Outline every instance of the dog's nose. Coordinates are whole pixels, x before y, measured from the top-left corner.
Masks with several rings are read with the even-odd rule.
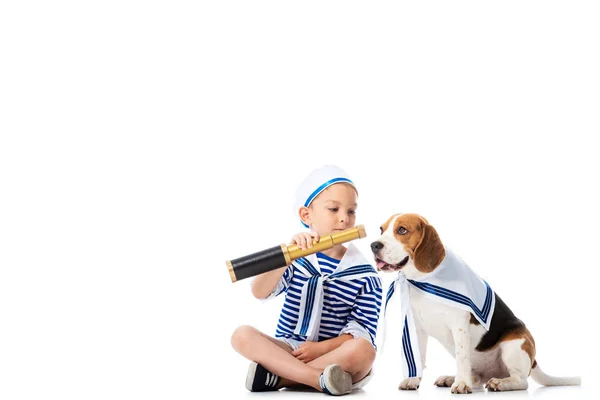
[[[382,243],[378,241],[371,243],[371,248],[373,252],[373,253],[377,253],[384,247],[383,243]]]

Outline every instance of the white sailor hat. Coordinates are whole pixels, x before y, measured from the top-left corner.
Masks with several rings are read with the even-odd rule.
[[[308,207],[317,195],[330,186],[337,183],[350,183],[356,191],[355,185],[343,169],[334,165],[325,165],[314,170],[301,182],[296,191],[294,207],[294,212],[297,217],[300,207]],[[302,225],[309,229],[309,227],[301,221]]]

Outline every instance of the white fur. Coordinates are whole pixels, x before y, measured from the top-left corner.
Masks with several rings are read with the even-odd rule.
[[[409,255],[401,244],[396,240],[393,229],[394,224],[396,220],[401,214],[394,217],[390,222],[388,227],[377,240],[379,242],[383,244],[383,248],[379,253],[378,257],[383,260],[390,264],[397,264],[402,261],[405,257]]]
[[[527,353],[522,349],[523,339],[504,341],[488,350],[482,352],[475,349],[486,331],[481,325],[469,323],[471,316],[469,312],[433,300],[410,285],[409,294],[419,341],[419,345],[423,370],[426,365],[425,361],[428,336],[435,337],[456,360],[456,376],[442,376],[435,381],[438,386],[451,386],[452,393],[472,393],[472,387],[486,384],[486,388],[497,391],[527,389],[528,385],[527,381],[531,368],[532,361]],[[393,266],[409,255],[402,243],[397,240],[393,230],[397,215],[390,222],[387,228],[377,240],[385,245],[376,256]],[[532,376],[536,382],[544,384],[578,384],[579,379],[555,378],[549,377],[538,368],[533,370]],[[408,279],[416,279],[426,274],[417,270],[412,259],[401,269]],[[399,389],[418,389],[422,378],[406,378],[401,383]]]

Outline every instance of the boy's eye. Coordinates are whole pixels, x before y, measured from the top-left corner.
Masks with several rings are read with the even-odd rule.
[[[353,215],[357,212],[355,210],[349,210],[349,214]]]
[[[329,210],[333,212],[337,212],[339,210],[336,208],[329,208]]]

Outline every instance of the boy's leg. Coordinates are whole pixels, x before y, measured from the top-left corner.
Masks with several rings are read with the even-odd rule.
[[[273,343],[277,345],[291,354],[293,350],[289,345],[284,342],[280,340],[265,334],[255,329],[259,334]]]
[[[322,369],[331,364],[338,364],[347,372],[351,375],[353,383],[360,381],[370,372],[376,356],[376,352],[373,346],[367,339],[361,338],[354,338],[345,342],[339,347],[332,351],[308,363],[309,366],[319,369]]]
[[[245,357],[258,363],[271,372],[283,378],[286,378],[288,384],[295,382],[312,387],[319,391],[322,391],[319,382],[319,377],[327,365],[319,368],[311,366],[295,358],[291,353],[291,349],[283,343],[267,336],[251,326],[241,326],[234,331],[231,340],[233,348],[239,353]]]
[[[256,330],[259,334],[285,350],[291,354],[293,350],[289,345],[280,340],[265,334],[257,330]],[[286,378],[280,376],[281,379],[277,387],[279,389],[286,387],[288,388],[302,386],[307,386],[302,384]]]
[[[376,354],[375,349],[367,339],[359,338],[355,338],[345,342],[338,348],[308,363],[309,366],[322,370],[327,366],[333,364],[339,365],[352,376],[352,382],[355,383],[366,377],[371,370]],[[300,384],[290,379],[282,379],[279,386],[282,387],[292,387]],[[276,342],[278,339],[271,338],[264,336]],[[288,346],[280,342],[283,346]]]

